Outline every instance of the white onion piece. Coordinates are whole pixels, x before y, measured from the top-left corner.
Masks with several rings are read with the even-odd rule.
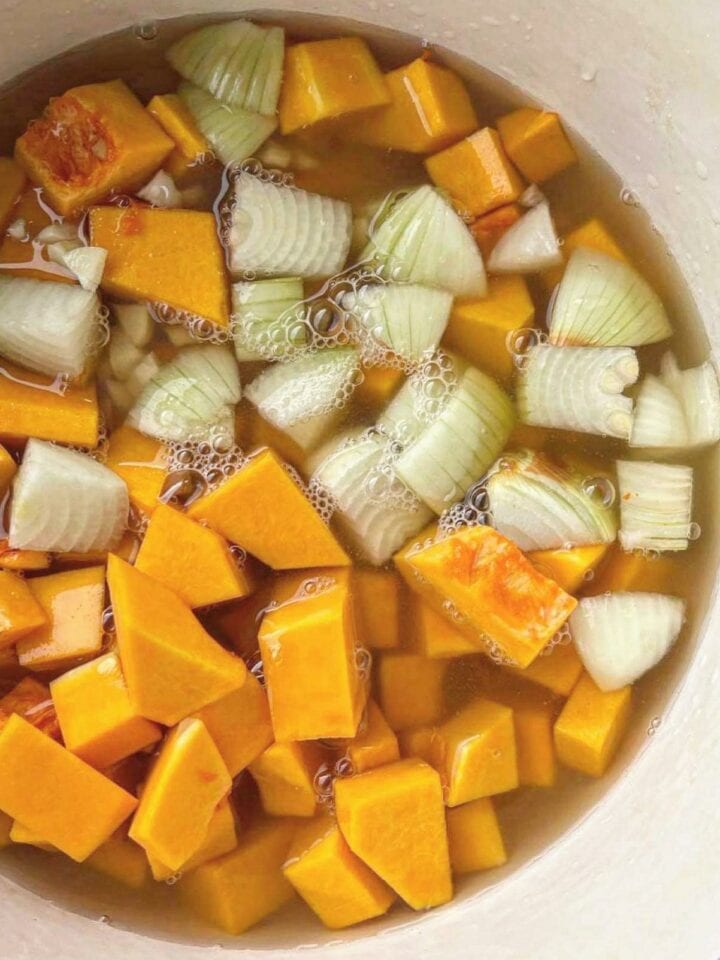
[[[619,489],[621,524],[619,536],[623,549],[628,550],[682,551],[687,549],[693,534],[692,513],[693,487],[693,469],[688,466],[637,461],[618,461],[616,465]]]
[[[682,448],[689,446],[689,431],[682,402],[675,392],[656,376],[648,374],[642,382],[636,398],[635,413],[630,441],[631,447]]]
[[[385,434],[405,447],[413,443],[433,420],[469,365],[460,355],[439,351],[407,378],[377,420],[377,426]]]
[[[446,291],[414,284],[367,284],[356,290],[346,293],[342,299],[342,305],[357,321],[374,343],[386,348],[403,359],[417,361],[436,349],[446,328],[453,302],[453,296]]]
[[[147,346],[152,342],[154,331],[154,322],[146,304],[112,304],[112,310],[119,326],[137,348]],[[167,330],[173,329],[167,326]]]
[[[206,90],[221,101],[244,109],[271,116],[276,112],[283,70],[284,50],[284,30],[279,27],[261,27],[244,19],[231,22],[206,26],[187,35],[170,47],[166,55],[171,64],[183,77]]]
[[[463,497],[470,486],[481,477],[504,447],[515,423],[515,413],[510,399],[491,377],[473,368],[468,368],[436,417],[400,455],[395,465],[396,474],[438,515]]]
[[[468,228],[447,200],[433,187],[424,185],[395,200],[389,198],[372,223],[369,231],[370,239],[361,257],[381,268],[386,278],[393,281],[415,283],[446,290],[456,296],[485,296],[487,291],[486,276],[481,254]]]
[[[137,192],[137,196],[158,208],[171,209],[183,206],[183,198],[172,177],[165,170],[160,170]]]
[[[615,541],[617,533],[617,523],[614,511],[589,489],[584,487],[581,479],[556,465],[540,454],[523,452],[515,454],[507,454],[489,471],[486,483],[492,525],[502,534],[515,542],[522,551],[568,548]]]
[[[612,691],[634,682],[662,660],[675,642],[682,628],[685,616],[685,601],[675,597],[650,593],[617,592],[581,599],[569,622],[574,643],[585,668],[599,688],[604,691]]]
[[[550,343],[560,345],[603,346],[636,346],[658,342],[670,336],[672,329],[661,301],[649,284],[628,264],[598,251],[579,247],[570,257],[554,300],[549,325]]]
[[[27,221],[23,218],[17,218],[10,223],[5,232],[7,236],[19,241],[25,242],[29,239]]]
[[[697,367],[681,371],[672,353],[668,352],[663,358],[661,364],[661,379],[674,392],[682,406],[687,424],[690,445],[698,447],[713,443],[720,439],[720,386],[716,369],[709,360]]]
[[[237,277],[250,270],[262,276],[318,278],[328,277],[341,271],[345,264],[349,250],[352,230],[352,210],[348,203],[295,188],[262,180],[244,171],[235,180],[235,201],[229,238],[231,270]]]
[[[264,359],[271,360],[288,356],[307,342],[309,329],[303,318],[304,287],[301,277],[288,277],[249,281],[240,281],[232,285],[233,319],[232,331],[236,357],[240,362]]]
[[[634,350],[630,348],[603,348],[559,347],[541,344],[530,349],[524,359],[517,385],[518,412],[522,421],[532,425],[590,433],[626,439],[630,436],[633,419],[633,403],[622,391],[637,380],[639,367]]]
[[[73,377],[80,376],[98,345],[100,325],[100,304],[96,295],[77,286],[64,283],[4,276],[0,276],[0,354],[28,369],[51,375],[63,373]]]
[[[78,245],[81,244],[78,233],[77,226],[70,223],[58,222],[49,224],[40,230],[34,238],[36,242],[43,244],[53,244],[64,241],[76,241]]]
[[[101,282],[107,258],[107,249],[96,246],[84,246],[78,241],[60,241],[50,245],[46,248],[50,259],[60,264],[75,275],[84,290],[94,293],[97,289]]]
[[[504,233],[493,249],[488,262],[488,270],[492,273],[537,273],[559,265],[563,260],[559,242],[548,204],[540,203],[527,212]]]
[[[254,154],[261,145],[273,132],[277,125],[277,118],[263,115],[223,103],[204,90],[184,81],[178,88],[178,93],[193,117],[198,128],[210,144],[217,158],[226,165],[241,162]]]
[[[142,360],[148,349],[135,346],[130,339],[121,328],[114,328],[109,342],[107,356],[108,364],[112,377],[121,381],[125,381],[134,369]]]
[[[337,508],[337,515],[371,564],[382,565],[411,537],[418,533],[431,520],[431,513],[407,488],[393,471],[386,444],[379,438],[355,433],[341,438],[320,454],[320,461],[312,474],[312,482],[327,490]]]
[[[160,364],[154,353],[149,352],[140,360],[132,370],[124,382],[124,384],[131,393],[134,399],[139,397],[146,385],[156,376],[160,369]]]
[[[129,501],[125,482],[115,473],[88,455],[32,438],[28,443],[14,482],[10,521],[9,544],[14,549],[87,552],[113,549],[117,545],[127,524]]]

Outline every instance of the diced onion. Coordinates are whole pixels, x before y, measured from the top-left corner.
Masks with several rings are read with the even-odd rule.
[[[209,142],[217,158],[225,164],[239,163],[252,156],[277,127],[276,117],[266,116],[223,103],[204,90],[189,83],[180,83],[178,93],[193,117],[200,131]]]
[[[488,262],[488,270],[492,273],[537,273],[559,265],[563,262],[560,246],[548,204],[540,203],[534,206],[510,227],[502,236],[493,249]]]
[[[238,361],[271,360],[288,356],[307,343],[309,328],[303,318],[304,289],[302,279],[297,277],[236,282],[232,288],[233,312],[233,340]]]
[[[625,550],[683,551],[687,549],[694,530],[692,522],[693,470],[690,466],[637,461],[617,461],[621,522],[619,539]]]

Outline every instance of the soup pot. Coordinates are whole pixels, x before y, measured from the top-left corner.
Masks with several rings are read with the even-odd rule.
[[[720,695],[720,610],[714,591],[718,536],[713,504],[705,524],[705,577],[697,583],[698,610],[690,637],[653,695],[640,704],[640,720],[610,781],[576,787],[560,822],[545,830],[547,806],[540,799],[527,813],[535,840],[490,878],[471,879],[452,904],[423,916],[403,912],[337,938],[291,913],[234,941],[213,937],[167,909],[166,901],[138,905],[94,880],[80,882],[47,859],[25,863],[14,852],[0,862],[0,957],[10,960],[128,960],[197,960],[226,948],[248,958],[284,957],[299,943],[312,957],[483,958],[490,960],[632,960],[716,960],[720,955],[720,880],[715,855],[720,836]],[[466,58],[491,72],[481,80],[502,93],[512,85],[561,113],[571,129],[614,168],[625,203],[622,228],[645,237],[661,261],[656,274],[672,278],[673,312],[693,319],[686,335],[701,347],[720,341],[720,115],[718,111],[720,8],[716,0],[513,0],[454,0],[449,4],[420,0],[280,0],[291,19],[304,12],[304,31],[367,29],[381,44],[398,42],[416,52],[418,36],[439,47],[450,63]],[[222,0],[52,0],[0,0],[0,84],[77,44],[140,23],[138,34],[151,39],[166,18],[222,12]],[[272,2],[257,1],[246,9],[265,18],[283,15]]]

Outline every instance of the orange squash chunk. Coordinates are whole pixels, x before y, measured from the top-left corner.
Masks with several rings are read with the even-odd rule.
[[[357,661],[358,643],[356,637],[349,577],[345,575],[330,581],[328,589],[321,589],[309,596],[283,603],[265,613],[260,630],[259,641],[268,690],[275,740],[288,741],[351,737],[355,735],[367,694],[367,681],[361,674]]]
[[[0,497],[4,496],[8,489],[11,481],[17,469],[17,463],[9,452],[0,444]]]
[[[131,504],[146,514],[151,514],[156,507],[165,482],[168,451],[166,447],[155,439],[147,437],[130,427],[123,424],[110,435],[106,461],[106,465],[123,479],[127,486]]]
[[[558,759],[566,766],[592,777],[599,777],[604,774],[614,757],[626,729],[630,714],[632,694],[631,687],[627,686],[611,692],[600,691],[588,674],[583,674],[555,723],[554,736]]]
[[[294,889],[281,871],[297,825],[294,820],[287,819],[260,821],[243,837],[234,851],[202,865],[183,877],[178,885],[184,903],[206,920],[233,935],[238,935],[273,913],[294,896]]]
[[[435,184],[449,194],[458,209],[464,214],[477,216],[517,200],[523,190],[523,180],[511,163],[502,146],[498,133],[490,127],[485,127],[464,140],[428,158],[425,163],[428,174]]]
[[[497,126],[504,147],[512,161],[530,182],[539,183],[546,181],[577,162],[577,154],[566,136],[558,113],[524,107],[498,118]]]
[[[10,841],[15,844],[22,844],[29,845],[48,852],[57,852],[55,847],[51,844],[45,841],[41,835],[23,825],[16,819],[12,824],[9,835]]]
[[[494,647],[520,667],[527,667],[556,633],[575,608],[577,602],[552,581],[540,574],[513,543],[488,526],[474,526],[465,528],[407,558],[407,566],[417,574],[408,578],[408,583],[441,612],[451,603],[456,612],[457,626],[480,647],[484,644]]]
[[[250,584],[234,559],[226,541],[214,531],[194,521],[176,509],[161,503],[154,510],[138,553],[135,565],[137,569],[166,585],[191,607],[201,607],[245,596],[250,592]]]
[[[13,714],[0,731],[0,809],[76,861],[83,861],[107,840],[136,807],[136,799],[19,716]]]
[[[248,439],[246,449],[253,452],[266,448],[273,450],[278,457],[302,472],[307,460],[307,452],[287,434],[274,426],[254,411],[250,415],[247,427]]]
[[[149,746],[162,738],[161,728],[138,714],[132,707],[119,660],[116,654],[112,652],[72,670],[55,679],[50,686],[66,748],[97,769],[104,769]]]
[[[0,571],[0,648],[10,647],[23,637],[44,626],[47,622],[46,614],[25,580],[18,575],[9,571]]]
[[[51,563],[51,557],[50,553],[43,551],[10,549],[8,539],[0,539],[0,569],[14,571],[34,571],[47,569]]]
[[[17,439],[31,437],[93,448],[97,443],[99,434],[99,408],[94,384],[81,386],[72,384],[62,394],[57,385],[42,375],[23,370],[2,359],[0,363],[0,435]]]
[[[8,717],[13,714],[17,714],[47,735],[59,741],[61,737],[56,711],[49,688],[30,676],[22,678],[15,687],[0,699],[0,727],[6,722]]]
[[[105,592],[105,566],[96,566],[33,578],[28,583],[31,591],[45,615],[46,622],[19,641],[16,648],[20,665],[33,670],[47,670],[61,667],[74,660],[95,655],[102,648],[103,632],[102,618]]]
[[[611,257],[627,262],[627,257],[607,228],[598,218],[592,218],[564,236],[561,247],[563,258],[566,264],[574,251],[582,247],[601,252]],[[562,278],[564,270],[564,264],[541,273],[543,284],[548,292],[552,291]]]
[[[504,233],[519,220],[523,213],[523,209],[516,202],[502,206],[475,219],[470,225],[470,230],[482,254],[484,260],[487,260]]]
[[[193,503],[187,513],[195,520],[203,520],[228,540],[239,545],[274,569],[299,569],[309,567],[327,567],[350,565],[350,560],[331,531],[273,452],[268,449],[255,456],[232,477],[215,490]]]
[[[237,845],[237,836],[235,819],[231,805],[228,800],[223,800],[216,808],[211,818],[205,838],[195,854],[176,871],[168,867],[148,852],[147,856],[154,881],[165,881],[176,873],[184,874],[207,862],[232,851]]]
[[[519,669],[508,666],[507,668],[519,676],[537,683],[558,695],[566,697],[570,694],[583,670],[582,663],[573,644],[556,644],[550,652],[544,651],[526,669]]]
[[[173,141],[176,146],[165,160],[164,169],[177,181],[183,179],[211,149],[209,143],[199,130],[191,114],[178,95],[174,94],[155,95],[147,105],[147,110]]]
[[[134,190],[142,185],[160,166],[173,147],[173,142],[147,112],[122,80],[71,88],[64,95],[50,101],[41,118],[32,123],[16,143],[16,158],[34,182],[42,186],[53,206],[63,215],[72,216],[111,194]]]
[[[370,700],[367,705],[364,721],[355,737],[348,742],[345,748],[345,754],[352,764],[353,772],[358,773],[398,760],[400,756],[397,737],[387,722],[380,709],[374,701]]]
[[[142,791],[140,802],[129,830],[129,836],[149,853],[172,870],[177,870],[197,852],[204,842],[216,807],[231,790],[232,781],[218,750],[203,723],[196,719],[186,719],[172,731],[164,743]]]
[[[395,731],[436,723],[441,719],[444,708],[444,697],[443,686],[448,662],[438,659],[432,659],[406,651],[384,652],[379,658],[376,667],[376,677],[379,705],[390,727]]]
[[[247,676],[247,670],[242,660],[226,651],[207,633],[184,602],[172,591],[112,554],[108,561],[108,581],[115,620],[120,658],[133,709],[146,718],[170,726],[190,714],[241,687]]]
[[[454,302],[444,339],[444,343],[495,378],[507,382],[512,378],[516,370],[508,344],[508,336],[515,331],[534,326],[535,308],[523,276],[491,276],[488,281],[487,295],[483,299],[461,298]]]
[[[528,558],[541,573],[557,582],[567,593],[576,594],[588,584],[588,577],[593,580],[593,572],[602,562],[610,548],[610,544],[596,544],[564,550],[560,549],[554,550],[534,551],[527,554]]]
[[[363,368],[363,379],[353,394],[353,401],[364,408],[369,408],[378,412],[390,401],[401,385],[405,378],[404,374],[399,370],[389,367],[369,366]]]
[[[609,592],[631,592],[635,591],[663,593],[671,592],[678,579],[678,565],[675,559],[669,556],[649,557],[641,551],[624,552],[618,543],[611,547],[606,561],[592,580],[585,585],[584,595],[599,595]]]
[[[504,864],[507,859],[504,843],[491,798],[481,798],[447,810],[447,826],[451,864],[454,872],[461,874],[492,868]]]
[[[13,209],[22,192],[26,179],[24,171],[11,157],[0,157],[0,232],[4,232],[12,219]]]
[[[363,646],[372,649],[391,649],[400,646],[400,604],[401,582],[394,571],[370,568],[361,568],[354,571],[353,588],[356,599],[356,610],[359,639]]]
[[[0,850],[8,846],[12,843],[10,835],[14,821],[6,814],[0,812]]]
[[[450,658],[476,653],[476,646],[445,617],[439,614],[419,596],[414,595],[413,603],[414,650],[420,655],[431,658]]]
[[[116,832],[85,861],[86,866],[132,889],[138,890],[144,886],[149,878],[150,873],[148,861],[144,850],[128,838],[125,829]]]
[[[323,923],[330,929],[340,929],[384,914],[396,898],[395,893],[351,851],[334,820],[328,816],[322,816],[299,828],[289,850],[284,868],[285,876]]]
[[[471,133],[478,125],[476,113],[462,79],[453,71],[421,57],[404,66],[385,74],[385,80],[390,96],[390,104],[352,120],[348,127],[348,136],[357,142],[373,146],[422,154],[441,150]]]
[[[288,134],[324,120],[387,104],[391,98],[382,75],[365,41],[357,36],[300,43],[288,47],[286,51],[283,81],[279,106],[280,129],[282,134]]]
[[[311,742],[273,743],[249,765],[249,770],[257,784],[264,812],[272,816],[312,817],[316,813],[318,801],[314,784],[314,778],[323,761],[323,754],[319,746]]]
[[[335,786],[337,822],[350,849],[414,909],[421,910],[447,902],[452,896],[452,891],[446,826],[440,777],[430,766],[420,760],[408,759],[380,767],[354,777],[337,780]]]
[[[201,211],[147,208],[138,206],[123,208],[109,207],[93,207],[90,212],[90,229],[92,243],[109,250],[101,286],[105,292],[128,299],[158,301],[205,318],[225,328],[229,322],[229,299],[224,257],[213,214]]]
[[[274,741],[267,695],[256,677],[249,673],[243,686],[198,711],[194,716],[203,721],[215,742],[232,777],[236,776],[258,757]]]

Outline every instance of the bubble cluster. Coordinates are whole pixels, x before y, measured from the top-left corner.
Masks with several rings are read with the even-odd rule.
[[[149,523],[148,515],[141,511],[131,503],[128,513],[127,528],[130,533],[140,538],[144,536]]]
[[[170,500],[187,505],[206,493],[215,489],[245,465],[247,458],[242,449],[229,438],[224,430],[216,427],[204,441],[183,443],[177,442],[168,444],[167,477],[161,499],[166,502]]]
[[[556,648],[560,646],[567,646],[572,643],[572,636],[569,623],[566,621],[555,634],[541,652],[540,656],[550,656]]]
[[[371,673],[373,657],[370,651],[364,647],[356,647],[355,652],[355,666],[360,677],[365,680],[369,679]]]
[[[495,663],[500,666],[507,667],[516,667],[517,663],[510,657],[505,652],[496,641],[486,635],[483,639],[486,653],[489,658]]]
[[[240,546],[234,544],[229,547],[230,553],[236,566],[239,570],[243,570],[247,564],[247,552]]]
[[[489,497],[485,480],[481,480],[471,486],[468,490],[463,500],[453,505],[441,514],[438,525],[438,539],[442,539],[465,527],[472,526],[489,525],[492,520],[489,508]]]
[[[357,438],[350,438],[348,446],[365,441],[371,436],[381,438],[384,442],[380,459],[368,472],[363,481],[363,489],[368,503],[406,512],[413,512],[420,509],[420,500],[396,473],[395,464],[402,450],[402,446],[390,438],[385,437],[377,428],[370,428]]]
[[[231,335],[229,330],[220,327],[208,319],[186,311],[178,309],[165,302],[147,302],[148,310],[155,321],[161,324],[177,326],[182,326],[193,339],[200,343],[222,344],[229,341]]]
[[[532,350],[537,346],[547,344],[548,340],[548,334],[536,328],[524,328],[511,331],[506,336],[506,347],[512,358],[514,366],[519,370],[523,370],[527,365]]]
[[[335,780],[348,777],[354,775],[354,770],[351,760],[345,755],[332,762],[323,762],[318,768],[313,778],[313,786],[318,803],[325,807],[328,812],[332,813],[335,807],[334,796],[334,788]]]
[[[419,421],[426,424],[432,423],[440,414],[458,386],[458,376],[452,357],[442,351],[437,351],[423,362],[410,379],[416,395],[415,414]]]
[[[102,350],[108,343],[110,339],[110,310],[106,305],[100,304],[97,309],[96,314],[96,323],[92,330],[90,345],[90,354],[94,355]]]
[[[320,482],[315,479],[311,479],[306,488],[306,494],[312,505],[326,524],[328,525],[337,508],[337,502],[331,493]]]

